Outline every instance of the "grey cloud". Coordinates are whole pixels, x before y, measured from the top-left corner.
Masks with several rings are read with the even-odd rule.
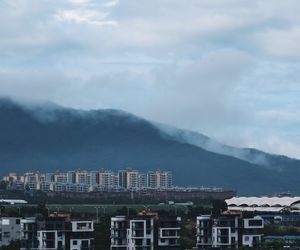
[[[275,114],[292,114],[299,109],[298,93],[299,89],[299,47],[297,43],[300,24],[298,11],[300,4],[296,1],[231,0],[227,1],[207,0],[200,1],[164,0],[101,1],[89,0],[52,1],[30,0],[2,1],[0,11],[0,94],[30,98],[47,99],[68,106],[80,108],[120,108],[154,120],[201,131],[224,142],[244,146],[255,146],[272,151],[277,150],[279,141],[287,145],[286,152],[294,155],[298,153],[294,146],[300,145],[297,117],[284,115],[280,126],[273,126]],[[70,20],[56,18],[58,14],[70,10],[77,14],[83,13],[85,18],[73,16]],[[263,135],[267,137],[265,141],[260,139]]]

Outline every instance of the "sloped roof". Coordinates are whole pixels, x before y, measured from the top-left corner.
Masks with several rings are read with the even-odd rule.
[[[300,203],[300,197],[233,197],[233,198],[225,200],[228,206],[238,206],[263,207],[267,206],[272,207],[289,207],[293,205],[293,204]]]

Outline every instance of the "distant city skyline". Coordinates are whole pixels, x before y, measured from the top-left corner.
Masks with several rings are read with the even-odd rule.
[[[48,100],[69,107],[85,109],[115,108],[124,110],[154,121],[189,129],[203,133],[225,144],[242,147],[254,147],[271,153],[282,154],[300,159],[300,135],[299,131],[300,119],[299,111],[300,75],[300,47],[299,43],[300,31],[299,2],[294,0],[266,2],[262,0],[230,1],[204,0],[121,1],[115,0],[67,0],[61,1],[18,0],[14,1],[0,0],[0,95],[21,99]]]
[[[75,170],[63,172],[58,171],[54,173],[46,172],[28,172],[21,174],[13,173],[13,172],[3,177],[3,181],[7,184],[8,189],[13,190],[39,190],[45,192],[53,191],[58,192],[80,192],[103,191],[137,190],[150,189],[160,189],[165,190],[174,188],[173,185],[173,181],[172,172],[170,171],[157,170],[144,172],[129,168],[117,171],[113,171],[110,169],[103,169],[90,171],[84,170]]]

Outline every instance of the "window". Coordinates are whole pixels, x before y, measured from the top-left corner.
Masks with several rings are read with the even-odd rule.
[[[262,226],[262,220],[249,220],[249,226]]]
[[[10,232],[4,232],[3,235],[4,238],[9,238],[10,236]]]
[[[78,244],[77,240],[73,240],[73,245],[77,245]]]
[[[88,247],[89,245],[89,241],[87,240],[82,240],[82,247]]]
[[[249,240],[249,236],[245,236],[245,241],[248,242]]]

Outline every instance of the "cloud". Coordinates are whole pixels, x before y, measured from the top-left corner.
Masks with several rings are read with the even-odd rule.
[[[299,59],[300,55],[300,47],[299,43],[300,35],[300,26],[295,26],[297,27],[292,27],[288,29],[275,29],[269,30],[255,34],[254,39],[255,43],[267,54],[276,57],[282,58]]]
[[[72,22],[79,24],[86,24],[100,26],[117,26],[118,24],[116,21],[112,20],[105,20],[105,18],[110,14],[108,13],[103,13],[98,11],[90,10],[80,10],[74,9],[72,10],[64,10],[59,12],[56,16],[58,20]]]
[[[109,9],[110,9],[118,4],[118,1],[113,1],[101,3],[97,1],[91,0],[69,0],[71,9],[66,7],[56,13],[54,17],[59,21],[64,21],[79,24],[94,25],[99,27],[110,26],[118,26],[118,21],[108,19],[110,13]]]
[[[0,7],[0,94],[30,98],[46,99],[68,106],[83,108],[117,108],[126,110],[153,120],[203,132],[223,142],[240,146],[255,145],[263,149],[275,152],[278,148],[277,141],[283,142],[281,152],[294,156],[299,152],[290,145],[300,145],[298,111],[300,107],[299,98],[300,88],[299,37],[300,17],[297,11],[300,6],[299,2],[293,0],[279,1],[247,0],[243,1],[191,0],[187,2],[180,0],[143,0],[121,1],[97,0],[55,0],[51,1],[31,0],[2,1]],[[256,134],[266,140],[258,140]]]

